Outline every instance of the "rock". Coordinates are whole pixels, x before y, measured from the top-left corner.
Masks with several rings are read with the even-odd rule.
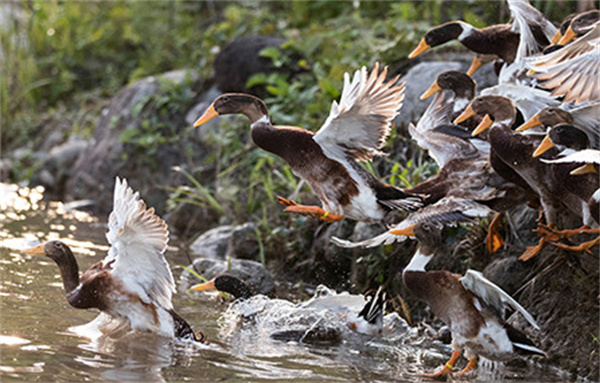
[[[163,100],[170,97],[170,92],[185,92],[198,77],[197,72],[190,70],[179,70],[145,78],[119,91],[97,122],[94,129],[93,138],[73,166],[73,174],[67,183],[65,200],[75,200],[84,198],[96,200],[100,209],[106,213],[112,208],[112,190],[116,174],[127,179],[134,189],[139,191],[148,205],[156,208],[160,215],[169,196],[165,186],[177,187],[187,182],[183,176],[171,169],[175,166],[188,167],[188,164],[199,163],[207,151],[202,144],[196,139],[193,131],[183,119],[194,98],[189,96],[190,105],[173,102],[166,108]]]
[[[496,284],[510,295],[513,295],[518,289],[522,287],[523,282],[531,271],[529,267],[528,267],[515,256],[497,259],[488,265],[483,271],[484,276]]]
[[[255,224],[250,222],[236,227],[229,237],[227,249],[226,253],[227,257],[242,259],[249,259],[258,260],[260,249],[257,237]]]
[[[230,237],[237,227],[235,226],[228,225],[226,226],[221,226],[207,231],[201,235],[189,246],[189,250],[192,256],[213,259],[217,259],[221,260],[225,259]]]
[[[220,275],[227,274],[237,277],[246,283],[253,293],[266,295],[271,294],[274,290],[275,286],[271,275],[264,266],[257,262],[249,260],[230,259],[229,262],[222,260],[202,258],[198,258],[189,267],[208,280],[212,279]],[[194,277],[192,277],[188,271],[184,271],[181,276],[180,291],[186,291],[192,284],[201,283]]]
[[[260,56],[260,51],[267,47],[274,47],[279,48],[285,39],[280,37],[266,36],[258,35],[256,36],[243,36],[234,40],[224,47],[216,57],[214,63],[215,79],[219,89],[224,92],[247,92],[246,83],[251,76],[257,73],[270,73],[276,70],[273,66],[270,58]]]
[[[205,232],[216,226],[219,220],[219,213],[215,210],[184,202],[181,202],[172,210],[163,217],[167,222],[171,231],[177,233],[180,237],[187,238],[194,236],[191,234]]]

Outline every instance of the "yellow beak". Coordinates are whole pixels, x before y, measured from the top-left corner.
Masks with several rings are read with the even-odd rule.
[[[214,108],[214,104],[211,104],[210,106],[202,116],[194,123],[193,127],[197,127],[201,125],[202,125],[215,117],[219,115],[219,114]]]
[[[416,224],[405,228],[399,229],[395,229],[388,231],[392,234],[396,235],[411,236],[415,236],[414,231]]]
[[[535,158],[541,155],[551,148],[555,146],[555,145],[552,141],[548,135],[546,135],[538,147],[534,152],[532,156]]]
[[[597,173],[594,164],[590,163],[588,163],[575,169],[570,172],[571,175],[578,175],[593,174]]]
[[[520,126],[514,131],[519,132],[521,132],[532,128],[537,126],[542,125],[542,123],[539,119],[539,112],[538,112],[529,120]]]
[[[487,129],[493,124],[493,120],[491,118],[488,114],[486,114],[483,119],[480,123],[475,129],[472,133],[473,138],[474,137],[478,135]]]
[[[471,105],[469,104],[461,114],[454,121],[455,125],[456,124],[460,123],[477,114],[473,109]]]
[[[485,63],[480,60],[479,60],[477,56],[475,56],[467,72],[466,73],[467,75],[471,76]]]
[[[214,284],[215,279],[214,281],[214,279],[207,282],[199,284],[197,284],[191,287],[192,290],[199,291],[212,291],[217,290],[217,289]]]
[[[45,244],[42,244],[28,249],[22,250],[22,253],[32,255],[45,255],[45,251],[44,250]]]
[[[559,28],[557,31],[550,41],[551,44],[557,44],[558,40],[559,42],[562,37],[562,34]]]
[[[425,41],[425,38],[422,38],[418,46],[409,54],[408,58],[411,59],[417,57],[417,56],[431,48]]]
[[[420,100],[424,100],[428,98],[434,94],[439,92],[442,90],[439,86],[436,79],[436,81],[430,86],[431,87],[420,96]]]
[[[576,33],[573,30],[571,26],[569,26],[569,27],[565,33],[561,38],[558,43],[560,45],[565,45],[576,37]]]

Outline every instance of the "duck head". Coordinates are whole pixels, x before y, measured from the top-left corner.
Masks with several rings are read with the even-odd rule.
[[[566,31],[558,42],[559,45],[564,45],[566,44],[575,38],[584,34],[590,31],[600,19],[600,11],[596,10],[592,10],[587,12],[583,13],[576,17],[572,19]]]
[[[585,149],[589,147],[589,140],[587,135],[579,129],[569,124],[561,124],[551,128],[536,150],[533,154],[533,157],[537,157],[541,155],[551,148],[556,146],[560,150],[571,149],[576,151]]]
[[[424,37],[421,40],[418,46],[409,54],[408,58],[411,59],[433,47],[441,45],[449,41],[457,39],[465,30],[466,23],[458,21],[452,21],[441,25],[428,31]]]
[[[467,107],[462,114],[455,119],[454,123],[458,124],[475,115],[484,115],[484,118],[472,133],[472,136],[477,136],[496,122],[505,124],[509,127],[515,119],[517,114],[516,109],[512,101],[505,97],[494,95],[483,95],[475,98]]]
[[[247,116],[250,120],[252,124],[261,119],[264,118],[268,119],[268,111],[266,106],[262,100],[257,97],[248,94],[238,93],[227,93],[220,96],[214,101],[200,118],[192,125],[195,127],[202,125],[215,117],[219,115],[234,114],[242,114]]]
[[[64,287],[66,292],[69,293],[77,287],[79,283],[79,269],[75,258],[70,248],[62,242],[57,240],[53,240],[41,245],[21,251],[25,254],[36,255],[44,255],[54,260],[59,267],[63,281]]]
[[[469,75],[455,70],[451,70],[440,73],[437,78],[428,90],[421,95],[420,99],[423,100],[442,90],[451,90],[455,93],[457,97],[472,99],[476,90],[476,85]]]
[[[516,129],[517,132],[521,132],[540,125],[552,127],[561,124],[573,124],[573,116],[568,112],[564,110],[557,107],[547,107],[535,114],[532,118]]]
[[[239,298],[248,299],[253,295],[248,286],[238,278],[228,275],[221,275],[205,283],[199,284],[192,286],[192,289],[196,291],[213,291],[215,290],[228,293],[232,295],[237,299]]]

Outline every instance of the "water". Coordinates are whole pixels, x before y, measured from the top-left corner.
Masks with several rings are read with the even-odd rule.
[[[380,336],[360,335],[343,328],[341,343],[334,345],[312,345],[274,340],[270,336],[277,328],[277,320],[260,320],[253,324],[241,323],[239,307],[224,304],[210,295],[179,293],[174,296],[174,308],[197,330],[201,330],[210,341],[202,346],[172,341],[150,334],[131,333],[119,339],[101,338],[95,341],[75,335],[69,328],[87,323],[97,316],[97,310],[77,310],[70,307],[65,298],[57,266],[48,257],[21,255],[20,250],[51,239],[61,239],[73,249],[82,270],[103,258],[108,247],[104,236],[105,222],[86,213],[70,209],[69,204],[41,202],[42,191],[0,184],[0,274],[0,373],[3,382],[22,381],[92,381],[96,382],[127,381],[161,382],[182,381],[206,382],[225,381],[263,382],[268,381],[350,381],[409,382],[423,380],[417,374],[424,371],[431,372],[446,361],[451,352],[449,347],[433,340],[429,327],[408,328],[395,314],[386,316],[384,335]],[[503,366],[482,362],[474,373],[476,381],[565,381],[568,376],[538,362],[519,361]],[[190,262],[173,243],[168,249],[167,257],[177,277],[179,270],[175,265],[186,265]]]

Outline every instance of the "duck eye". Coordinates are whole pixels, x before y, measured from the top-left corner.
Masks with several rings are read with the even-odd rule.
[[[229,97],[228,96],[224,96],[223,98],[222,96],[222,100],[223,102],[227,102],[229,101]]]

